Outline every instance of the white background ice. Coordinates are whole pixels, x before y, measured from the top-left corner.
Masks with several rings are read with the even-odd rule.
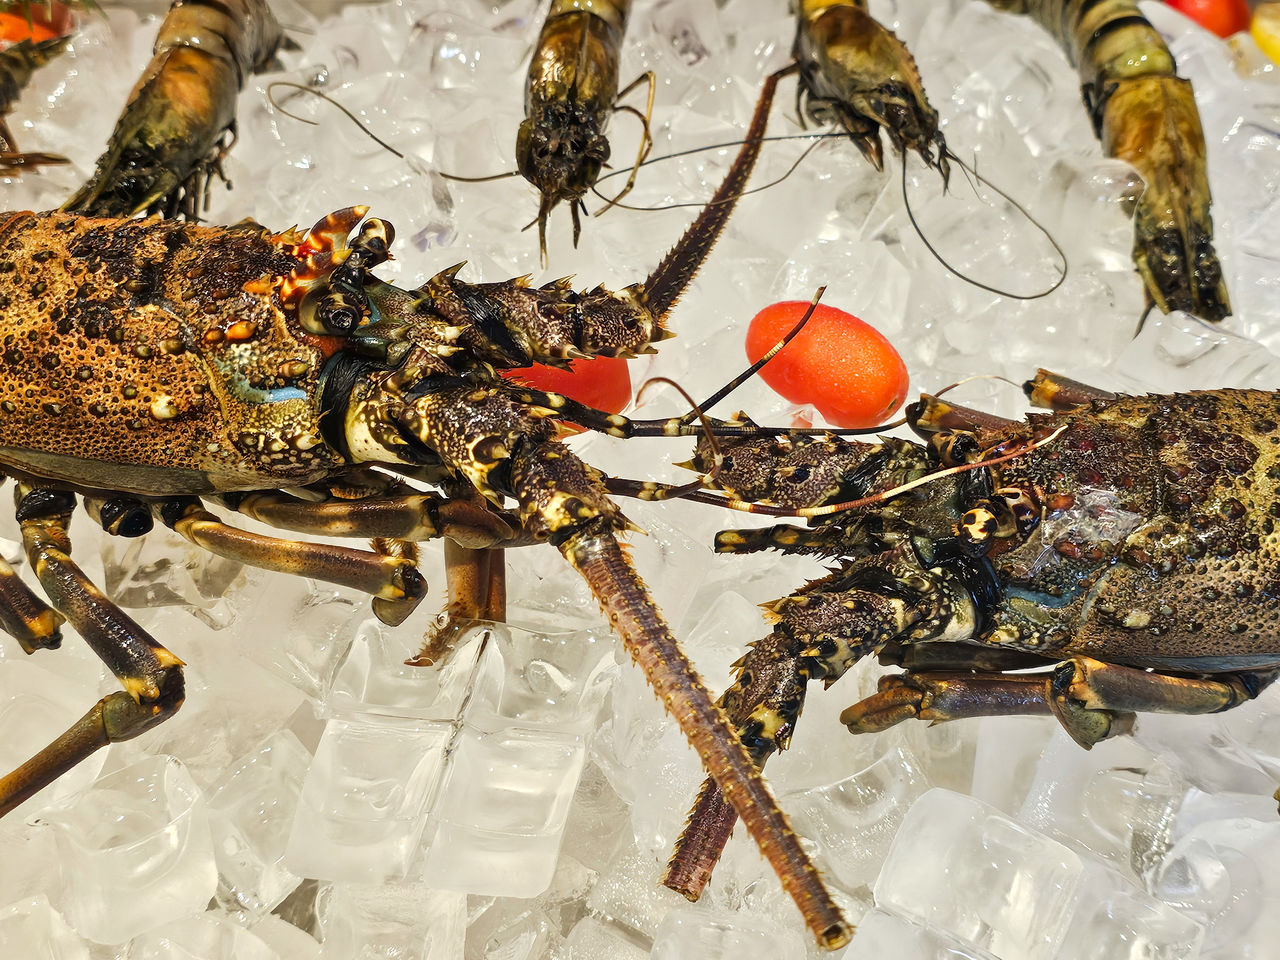
[[[414,780],[414,765],[471,736],[462,720],[478,652],[464,653],[443,676],[397,666],[418,647],[443,584],[439,553],[427,545],[422,565],[436,595],[396,631],[372,624],[364,597],[217,564],[165,533],[141,545],[103,541],[82,517],[74,529],[78,561],[188,663],[189,702],[171,723],[95,758],[0,825],[0,956],[32,955],[38,942],[71,958],[456,958],[495,960],[664,956],[750,955],[768,943],[782,956],[813,955],[794,910],[748,841],[736,834],[702,903],[692,906],[655,883],[701,771],[634,669],[621,666],[601,713],[590,696],[577,719],[593,730],[560,844],[535,853],[551,884],[529,900],[424,886],[425,839],[436,835],[429,770]],[[1279,385],[1280,319],[1280,81],[1247,39],[1231,48],[1160,5],[1145,5],[1195,85],[1208,140],[1217,242],[1237,313],[1217,329],[1183,316],[1155,317],[1131,340],[1143,303],[1122,202],[1135,186],[1125,166],[1102,157],[1080,103],[1077,76],[1039,28],[974,0],[873,2],[912,48],[952,149],[1028,207],[1066,249],[1071,273],[1056,295],[1025,303],[997,297],[955,279],[930,257],[906,220],[896,156],[877,175],[846,142],[822,143],[786,182],[744,199],[719,247],[669,321],[678,338],[632,368],[634,380],[661,373],[702,395],[739,369],[745,323],[761,305],[828,285],[827,301],[859,313],[897,343],[919,390],[977,373],[1024,379],[1041,363],[1092,382],[1134,390]],[[1223,717],[1142,719],[1137,740],[1082,753],[1045,719],[990,720],[854,740],[835,722],[839,709],[874,689],[876,669],[865,665],[829,691],[815,689],[790,749],[768,771],[854,919],[866,911],[893,829],[928,785],[968,792],[1020,821],[1038,845],[1055,841],[1117,886],[1083,883],[1099,896],[1073,914],[1092,958],[1130,957],[1131,942],[1105,925],[1155,918],[1148,892],[1180,912],[1148,929],[1156,939],[1173,929],[1186,949],[1151,956],[1195,956],[1180,921],[1205,923],[1202,957],[1266,957],[1273,948],[1275,819],[1268,796],[1280,779],[1278,694]],[[240,138],[226,165],[235,190],[213,187],[210,220],[307,225],[334,208],[366,202],[400,231],[387,278],[408,286],[462,259],[467,279],[576,275],[579,285],[640,280],[694,214],[687,208],[588,217],[576,251],[563,208],[550,218],[550,270],[538,267],[532,190],[520,179],[464,186],[438,176],[510,170],[524,70],[543,5],[517,0],[495,7],[473,0],[311,4],[273,3],[301,50],[283,54],[284,72],[253,79],[240,102]],[[744,127],[763,73],[786,63],[793,28],[781,2],[638,0],[622,61],[623,79],[655,70],[654,156],[733,139]],[[785,594],[821,569],[813,563],[712,556],[713,531],[747,521],[695,505],[625,507],[652,536],[637,538],[636,561],[713,688],[726,683],[729,664],[766,629],[754,605]],[[2,185],[13,209],[54,207],[87,176],[148,53],[162,4],[137,3],[86,19],[70,53],[37,76],[10,121],[23,148],[65,153],[73,164]],[[907,161],[912,208],[951,262],[984,280],[1028,291],[1052,280],[1054,259],[1036,230],[956,177],[945,197],[933,172]],[[0,643],[0,703],[6,764],[113,686],[74,635],[61,651],[29,657]],[[560,632],[600,629],[585,590],[551,550],[511,551],[513,617]],[[696,202],[709,196],[733,152],[721,149],[645,167],[630,200],[641,207]],[[418,812],[383,856],[327,861],[293,889],[294,867],[342,848],[314,840],[355,807],[394,819],[408,806]],[[178,800],[175,818],[119,878],[103,879],[70,854],[86,831],[108,840],[153,830],[148,798]],[[688,443],[577,440],[581,455],[619,476],[677,478]],[[997,944],[965,945],[877,907],[867,942],[922,956],[982,957]],[[388,154],[325,103],[283,88],[276,94],[298,121],[267,103],[266,86],[275,78],[320,85],[408,158]],[[329,769],[343,755],[396,766],[395,749],[409,750],[376,791],[343,798],[340,786],[369,772]],[[754,381],[727,404],[777,424],[798,414]],[[1025,408],[1021,393],[1000,383],[977,382],[958,398],[1012,416]],[[166,857],[187,872],[164,899],[129,900]],[[935,803],[938,864],[965,820],[955,803]],[[755,182],[781,177],[806,144],[768,146]],[[632,116],[612,123],[615,163],[633,157],[638,133]],[[782,90],[769,132],[798,132],[788,89]],[[543,791],[525,812],[509,797],[511,826],[561,800]],[[647,416],[681,409],[672,391],[646,393]],[[129,799],[102,801],[135,771],[149,772]],[[466,793],[482,809],[488,775],[481,765]],[[376,751],[342,740],[356,728],[378,738]]]

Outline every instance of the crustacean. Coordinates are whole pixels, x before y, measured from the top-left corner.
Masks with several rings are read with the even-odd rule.
[[[644,73],[619,93],[619,61],[631,0],[606,0],[585,5],[573,0],[553,0],[531,58],[525,92],[526,117],[517,133],[516,154],[518,170],[541,193],[537,218],[540,253],[546,262],[546,222],[553,207],[563,200],[569,202],[575,246],[580,234],[579,212],[584,195],[594,184],[611,151],[604,131],[614,110],[635,108],[614,106],[617,100],[645,81],[649,88],[647,110],[639,116],[645,125],[635,165],[643,161],[653,144],[648,127],[652,111],[655,81],[652,71]],[[634,181],[634,166],[631,177],[615,200],[629,192]]]
[[[822,946],[839,946],[849,931],[756,769],[677,644],[618,541],[630,524],[609,498],[601,475],[556,441],[555,415],[625,433],[630,422],[497,378],[494,370],[593,355],[635,355],[665,336],[661,323],[729,216],[759,145],[754,137],[713,201],[646,282],[614,292],[601,287],[575,294],[567,284],[467,284],[448,269],[412,291],[378,280],[370,271],[390,258],[391,225],[371,218],[348,245],[348,235],[367,211],[355,207],[332,214],[308,231],[273,234],[251,223],[226,229],[163,220],[123,221],[57,213],[8,215],[0,229],[9,329],[0,430],[0,465],[18,481],[18,515],[29,560],[53,607],[36,597],[9,568],[0,569],[0,622],[30,651],[58,645],[62,621],[75,627],[126,688],[105,697],[48,748],[0,781],[0,813],[9,810],[99,748],[137,735],[175,713],[185,696],[181,662],[101,593],[71,560],[67,526],[78,495],[108,533],[141,536],[156,518],[199,546],[239,561],[350,586],[373,595],[375,614],[388,623],[401,622],[424,595],[411,542],[444,536],[470,549],[548,541],[583,575],[615,630],[743,815]],[[201,498],[296,532],[375,538],[374,552],[292,542],[236,530],[209,512]],[[407,490],[372,464],[443,487],[447,497]],[[321,501],[292,497],[281,488],[306,488]],[[329,497],[332,484],[342,485],[349,499]]]
[[[221,160],[235,137],[236,101],[249,75],[272,64],[284,34],[265,0],[176,0],[159,28],[152,57],[130,94],[106,149],[97,162],[93,176],[64,204],[62,209],[95,216],[130,216],[146,212],[195,218],[205,204],[212,176],[221,174]]]
[[[1229,297],[1213,244],[1205,141],[1190,82],[1177,76],[1175,62],[1166,44],[1132,0],[989,0],[998,9],[1030,15],[1056,38],[1079,71],[1085,104],[1105,154],[1131,163],[1146,185],[1135,206],[1133,258],[1150,302],[1163,311],[1182,310],[1215,322],[1230,314]],[[928,103],[916,64],[902,43],[868,14],[865,0],[803,0],[797,5],[798,23],[793,55],[800,67],[799,94],[812,120],[837,122],[878,169],[881,165],[881,129],[899,151],[914,150],[947,181],[949,152],[938,126],[938,114]]]
[[[1125,397],[1041,372],[1026,388],[1034,404],[1054,409],[1019,423],[925,397],[908,409],[908,423],[927,443],[884,438],[877,444],[775,434],[746,439],[726,438],[716,486],[741,507],[767,513],[811,516],[812,526],[723,531],[716,550],[735,553],[765,550],[838,558],[837,570],[767,607],[776,625],[739,663],[737,678],[720,701],[758,763],[788,745],[810,681],[834,682],[862,657],[907,668],[881,680],[879,693],[846,709],[840,719],[854,733],[876,732],[913,717],[933,722],[991,715],[1052,714],[1082,747],[1127,731],[1137,712],[1214,713],[1251,701],[1280,674],[1280,652],[1272,625],[1276,607],[1280,397],[1272,391],[1229,390]],[[699,895],[732,829],[734,816],[711,783],[704,785],[664,882],[693,899]],[[694,464],[708,468],[711,453],[704,440]]]

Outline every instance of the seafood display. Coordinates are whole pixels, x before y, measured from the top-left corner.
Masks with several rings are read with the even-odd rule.
[[[769,94],[793,61],[794,18],[750,3],[583,5],[628,19],[612,76],[658,76],[649,131],[657,155],[749,137],[748,146],[666,159],[628,195],[638,208],[696,202],[695,259],[659,255],[688,214],[618,208],[576,237],[575,217],[541,217],[551,274],[535,278],[527,183],[462,190],[439,174],[501,170],[524,108],[517,93],[547,8],[419,1],[312,16],[292,5],[274,11],[301,44],[260,77],[236,64],[236,150],[198,150],[237,184],[208,196],[207,225],[83,218],[65,212],[8,214],[0,235],[0,292],[5,295],[0,461],[17,488],[17,521],[0,520],[2,622],[21,642],[0,644],[2,782],[0,921],[73,951],[299,960],[378,949],[427,958],[674,957],[715,949],[798,959],[851,938],[845,958],[894,955],[890,934],[973,955],[1067,958],[1080,943],[1186,959],[1244,954],[1264,931],[1225,906],[1257,895],[1226,866],[1263,857],[1275,830],[1270,637],[1266,570],[1245,565],[1269,545],[1270,445],[1280,308],[1265,295],[1275,222],[1267,208],[1267,70],[1148,10],[1199,95],[1231,318],[1212,328],[1175,310],[1130,336],[1142,303],[1130,256],[1136,179],[1089,137],[1074,75],[1042,28],[970,1],[901,10],[886,22],[937,111],[916,142],[877,152],[878,131],[859,127],[864,149],[891,170],[902,147],[938,162],[904,171],[906,189],[937,189],[945,142],[979,151],[983,177],[1027,178],[1037,216],[1064,238],[1072,270],[1059,295],[1024,304],[944,278],[916,246],[896,177],[850,161],[847,142],[815,150],[797,176],[824,186],[796,193],[796,179],[736,200],[758,156],[757,184],[779,179],[801,148],[761,143]],[[619,493],[670,490],[700,426],[691,399],[723,426],[724,407],[701,402],[741,369],[744,322],[766,302],[810,298],[816,286],[894,340],[926,400],[910,416],[925,439],[836,440],[751,378],[731,401],[769,432],[697,440],[702,492],[657,503]],[[110,6],[31,80],[10,121],[23,146],[71,159],[9,184],[11,210],[56,210],[90,173],[140,62],[159,24]],[[965,186],[952,164],[951,195],[923,216],[977,266],[1033,283],[1038,260],[1016,215],[947,205]],[[628,357],[634,383],[662,376],[686,391],[647,389],[619,416],[496,375],[534,360],[560,366],[594,355]],[[710,788],[684,842],[693,905],[658,882],[706,763],[749,819],[772,865],[730,834],[735,817]],[[1067,410],[1023,421],[1017,391],[988,383],[942,388],[974,373],[1024,377],[1039,361],[1109,389],[1053,381]],[[961,815],[982,802],[992,829],[975,855]],[[759,514],[713,544],[732,516],[700,501],[731,499]],[[287,114],[267,89],[281,77],[332,98],[290,97]],[[209,169],[158,211],[192,215]],[[1132,567],[1124,611],[1090,599]],[[672,719],[610,640],[615,632],[645,669]],[[808,510],[809,527],[763,516],[781,503]],[[811,87],[807,118],[840,119]],[[945,900],[983,925],[915,906]],[[644,154],[647,135],[615,144],[615,157]],[[822,5],[807,5],[815,61]],[[995,864],[979,879],[960,879],[961,864]],[[799,128],[777,110],[767,134]],[[1016,860],[1016,838],[1047,856]],[[692,276],[721,230],[713,266]],[[756,772],[766,758],[777,807]]]

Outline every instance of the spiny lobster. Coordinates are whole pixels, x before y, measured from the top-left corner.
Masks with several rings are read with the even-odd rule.
[[[752,166],[767,116],[768,96],[753,120],[754,133],[712,201],[644,284],[574,293],[567,282],[468,284],[448,269],[412,291],[376,279],[371,270],[389,259],[394,232],[387,222],[372,218],[347,242],[366,209],[338,210],[306,232],[272,233],[251,223],[225,229],[161,220],[117,221],[54,213],[11,213],[0,224],[0,292],[5,307],[0,378],[0,465],[18,481],[18,518],[30,564],[53,605],[45,605],[8,567],[0,568],[0,622],[29,651],[58,645],[64,620],[80,633],[126,688],[105,697],[52,745],[0,781],[0,814],[8,811],[98,748],[137,735],[174,714],[184,699],[182,662],[96,589],[70,558],[68,524],[78,495],[108,533],[144,535],[154,517],[198,545],[241,562],[349,586],[372,594],[375,614],[390,624],[402,621],[424,596],[412,542],[442,536],[470,549],[550,541],[586,579],[609,621],[749,825],[823,946],[839,946],[849,931],[755,767],[677,644],[618,542],[630,525],[608,494],[601,475],[557,442],[553,418],[571,412],[576,421],[615,433],[636,430],[629,421],[497,378],[495,370],[597,355],[632,356],[667,336],[661,323],[725,224]],[[307,533],[375,538],[375,552],[262,537],[224,524],[201,503],[207,498],[269,524]],[[442,487],[445,497],[410,489],[372,464]],[[281,489],[305,488],[311,499],[296,498]]]
[[[759,764],[789,743],[810,679],[833,683],[861,658],[874,655],[907,671],[881,679],[879,693],[846,709],[840,719],[854,733],[876,732],[913,717],[933,722],[989,715],[1052,714],[1082,747],[1129,730],[1136,712],[1213,713],[1246,703],[1280,675],[1280,649],[1273,626],[1280,599],[1280,394],[1253,390],[1223,390],[1148,396],[1115,395],[1042,372],[1025,387],[1034,404],[1055,410],[1015,422],[925,396],[907,409],[908,423],[927,443],[885,438],[876,444],[782,434],[720,440],[725,450],[715,483],[736,505],[757,512],[813,517],[812,526],[723,531],[716,550],[735,553],[765,550],[839,558],[838,570],[769,605],[775,628],[739,662],[737,678],[720,701]],[[733,827],[735,816],[709,781],[700,793],[663,882],[694,900],[700,894]],[[693,466],[709,470],[715,456],[703,440]]]

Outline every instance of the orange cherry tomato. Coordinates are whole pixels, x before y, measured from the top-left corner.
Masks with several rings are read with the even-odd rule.
[[[568,370],[538,364],[528,367],[502,371],[504,377],[516,379],[536,389],[561,394],[591,407],[613,413],[619,413],[632,399],[632,387],[627,361],[619,358],[598,357],[587,360],[576,360],[571,362],[572,369]]]
[[[1247,0],[1164,0],[1167,4],[1193,20],[1206,29],[1221,37],[1228,37],[1235,33],[1249,28],[1251,16],[1250,8]]]
[[[793,403],[814,405],[828,423],[841,427],[859,428],[878,425],[903,403],[908,389],[908,372],[899,354],[884,336],[855,316],[837,308],[820,304],[802,332],[760,371],[761,378],[780,395]],[[785,301],[768,306],[752,319],[746,338],[747,357],[753,364],[789,332],[810,307],[806,301]]]
[[[30,39],[36,43],[66,35],[72,28],[72,17],[70,9],[62,3],[53,3],[49,8],[42,5],[33,5],[30,9],[30,21],[22,11],[0,13],[0,46],[15,43]]]

